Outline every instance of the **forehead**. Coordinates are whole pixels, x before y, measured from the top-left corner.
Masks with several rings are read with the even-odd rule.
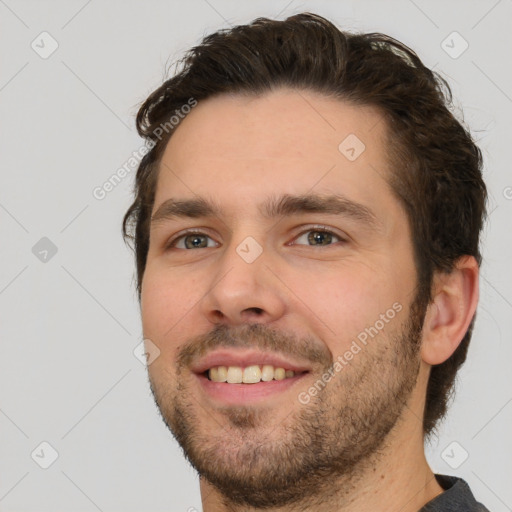
[[[395,201],[386,179],[389,169],[386,147],[386,125],[382,116],[377,110],[366,106],[355,106],[341,100],[309,91],[281,89],[260,95],[222,95],[201,101],[181,123],[171,137],[162,157],[154,208],[169,197],[212,197],[229,207],[230,201],[256,201],[273,193],[303,194],[313,191],[317,193],[338,193],[370,205],[378,196],[380,202]]]

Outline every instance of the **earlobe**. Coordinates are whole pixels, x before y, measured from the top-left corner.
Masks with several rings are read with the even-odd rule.
[[[433,299],[427,309],[424,324],[421,354],[424,362],[431,365],[441,364],[449,358],[457,348],[464,337],[475,313],[478,301],[479,291],[478,279],[479,275],[479,268],[476,259],[471,256],[464,256],[458,260],[453,270],[449,273],[435,273],[433,287]]]

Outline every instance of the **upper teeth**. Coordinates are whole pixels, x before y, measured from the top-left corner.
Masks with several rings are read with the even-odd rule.
[[[215,382],[240,383],[257,383],[261,381],[281,380],[294,376],[295,372],[291,370],[286,370],[280,366],[275,368],[271,365],[252,365],[244,368],[237,366],[223,366],[213,367],[208,371],[209,379]]]

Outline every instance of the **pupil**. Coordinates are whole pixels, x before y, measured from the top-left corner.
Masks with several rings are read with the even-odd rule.
[[[329,244],[332,240],[332,236],[330,233],[319,231],[312,231],[308,236],[309,242],[314,245],[325,245]]]

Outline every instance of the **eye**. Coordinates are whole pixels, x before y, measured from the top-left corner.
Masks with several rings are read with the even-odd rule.
[[[304,232],[294,240],[294,244],[316,246],[325,246],[335,244],[333,243],[344,241],[340,236],[332,232],[325,229],[317,229],[319,228],[310,230]]]
[[[212,238],[205,234],[201,233],[187,233],[176,238],[169,243],[168,248],[185,249],[185,250],[192,249],[199,249],[212,247],[216,247],[218,244]]]

